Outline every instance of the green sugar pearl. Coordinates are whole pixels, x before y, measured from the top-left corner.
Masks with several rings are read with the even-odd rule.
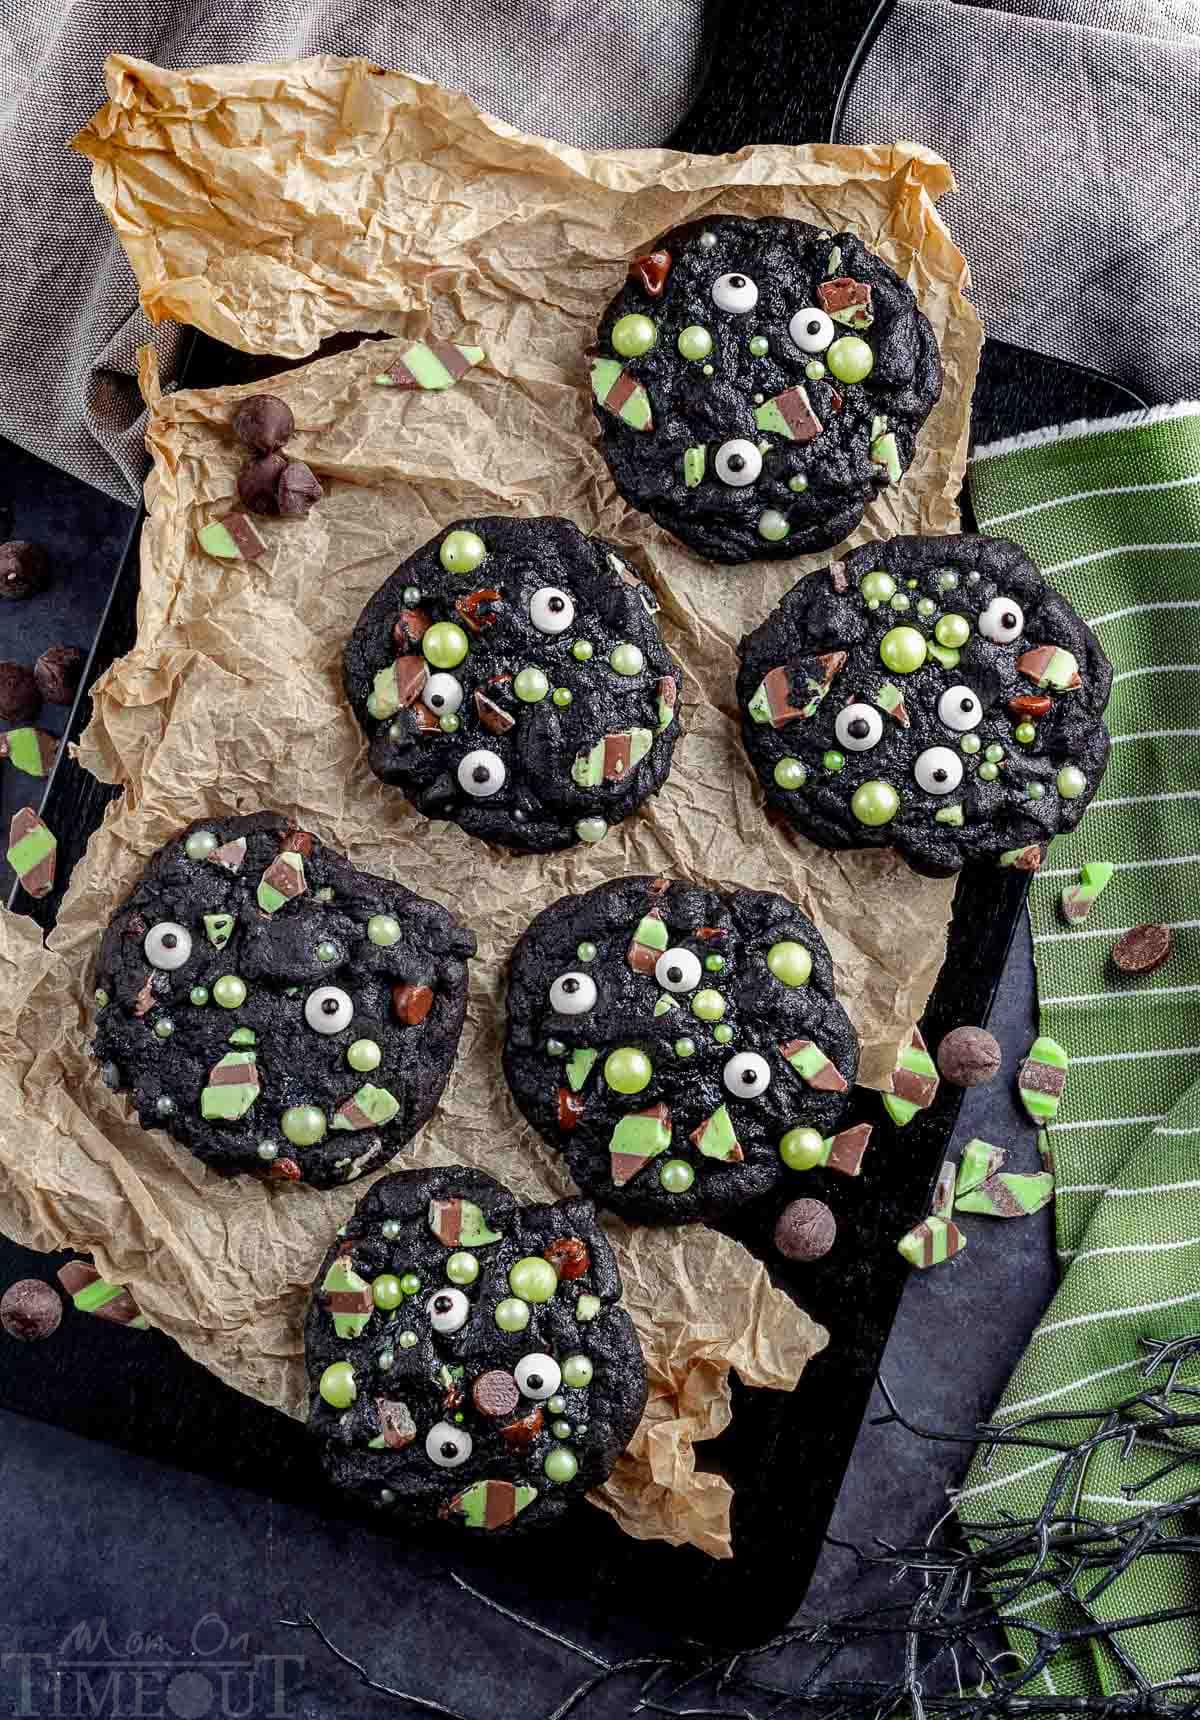
[[[659,1181],[664,1190],[671,1193],[685,1193],[693,1186],[695,1174],[693,1167],[682,1159],[669,1159],[662,1164],[659,1170]]]
[[[833,773],[839,771],[844,767],[845,757],[841,752],[835,749],[829,749],[823,755],[822,762],[825,768]]]
[[[733,1030],[731,1026],[722,1022],[714,1028],[713,1033],[714,1039],[721,1044],[727,1044],[733,1039]]]
[[[769,351],[769,342],[766,336],[760,335],[754,335],[748,343],[750,353],[754,356],[759,357],[766,356]]]
[[[334,1409],[348,1409],[354,1402],[358,1393],[354,1371],[350,1363],[343,1361],[333,1363],[326,1367],[319,1380],[319,1394]]]
[[[959,743],[961,751],[967,754],[975,754],[979,752],[982,744],[978,734],[968,733],[962,737]]]
[[[899,797],[893,785],[881,780],[871,780],[861,784],[852,797],[851,810],[859,822],[869,827],[878,827],[890,821],[899,809]]]
[[[583,941],[577,945],[577,959],[585,963],[591,962],[597,956],[597,947],[593,942]]]
[[[887,602],[896,591],[896,582],[886,571],[877,569],[868,572],[864,577],[860,587],[862,596],[868,601]]]
[[[439,728],[446,733],[456,733],[460,727],[460,719],[456,713],[445,713],[439,719]]]
[[[714,368],[712,364],[708,363],[703,365],[702,370],[703,374],[707,377],[711,377],[714,373]]]
[[[993,743],[988,745],[985,751],[984,756],[989,762],[998,763],[1004,759],[1004,749],[999,743]]]
[[[401,1275],[400,1282],[402,1290],[406,1296],[415,1296],[420,1290],[422,1286],[422,1280],[419,1274],[410,1271]]]
[[[573,657],[580,662],[586,662],[591,660],[594,654],[594,648],[590,641],[583,638],[575,640],[571,648]]]
[[[713,347],[712,337],[708,330],[701,325],[689,325],[682,330],[677,339],[677,347],[680,355],[689,360],[698,361],[705,359],[711,354]]]
[[[481,537],[471,530],[457,529],[450,532],[440,545],[439,556],[441,564],[446,571],[459,576],[473,572],[485,559],[486,547]]]
[[[609,827],[606,821],[599,817],[594,816],[578,820],[575,826],[575,832],[579,840],[589,845],[594,845],[602,841],[607,833]]]
[[[977,774],[980,780],[991,782],[997,779],[999,773],[997,765],[989,761],[979,765]]]
[[[514,1296],[525,1302],[544,1303],[553,1299],[558,1283],[558,1275],[549,1261],[541,1257],[529,1256],[518,1260],[508,1271],[508,1284]]]
[[[410,1329],[400,1332],[398,1340],[401,1348],[405,1349],[409,1349],[416,1346],[418,1342],[418,1336],[416,1332]]]
[[[1032,743],[1036,738],[1036,726],[1030,722],[1020,722],[1014,730],[1014,737],[1020,744],[1027,745]]]
[[[815,381],[823,379],[826,374],[826,367],[820,360],[812,359],[805,364],[805,374],[808,379]]]
[[[446,1262],[446,1276],[451,1283],[460,1286],[470,1285],[477,1279],[479,1272],[479,1262],[471,1252],[459,1251],[451,1255]]]
[[[801,474],[797,474],[790,478],[788,486],[791,491],[798,494],[806,492],[809,486],[807,478]]]
[[[635,312],[620,317],[611,330],[611,342],[615,352],[624,357],[637,357],[651,350],[657,342],[657,330],[653,321],[647,316]]]
[[[688,1036],[682,1036],[675,1041],[674,1048],[675,1055],[682,1059],[687,1059],[695,1054],[696,1047],[694,1039]]]
[[[385,1348],[377,1353],[375,1360],[375,1367],[381,1372],[387,1372],[393,1367],[395,1359],[393,1351],[389,1348]]]
[[[561,708],[567,708],[573,701],[573,695],[567,687],[556,687],[552,694],[552,700],[555,706]]]
[[[776,785],[782,789],[790,791],[797,790],[803,786],[806,780],[806,771],[802,762],[794,757],[785,757],[774,766],[773,779]]]
[[[1064,799],[1072,799],[1080,797],[1086,790],[1087,782],[1085,775],[1077,766],[1066,766],[1059,771],[1056,778],[1056,786],[1059,793]]]
[[[571,1436],[573,1430],[571,1424],[565,1420],[556,1420],[551,1427],[551,1432],[556,1439],[565,1440]]]
[[[292,1106],[285,1110],[280,1121],[281,1130],[287,1140],[298,1147],[316,1144],[325,1136],[327,1126],[324,1114],[318,1107],[310,1105]]]
[[[806,1171],[816,1167],[820,1162],[824,1152],[824,1141],[818,1130],[810,1127],[796,1127],[787,1131],[779,1142],[779,1155],[784,1164],[790,1169],[796,1171]]]
[[[536,703],[545,699],[549,690],[549,683],[545,674],[537,667],[526,667],[519,671],[513,682],[513,690],[517,698],[524,703]]]
[[[850,384],[861,382],[870,374],[874,366],[874,355],[869,345],[862,339],[855,336],[843,336],[833,342],[825,354],[825,362],[828,369],[838,380]]]
[[[210,995],[208,988],[201,985],[192,988],[190,995],[190,1002],[199,1008],[208,1004]]]
[[[338,946],[330,941],[322,941],[316,948],[317,959],[324,963],[328,963],[337,959],[339,953]]]
[[[707,971],[714,973],[718,973],[722,971],[726,965],[724,957],[714,953],[706,956],[704,962],[704,966]]]
[[[383,1222],[381,1229],[384,1238],[388,1240],[396,1240],[400,1237],[402,1228],[400,1221],[392,1219],[388,1219]]]
[[[947,591],[956,587],[958,583],[958,574],[952,569],[943,569],[938,572],[937,577],[938,588],[943,591]]]
[[[562,1364],[562,1380],[567,1386],[578,1389],[586,1388],[591,1382],[593,1377],[593,1364],[586,1355],[577,1353],[567,1357]]]
[[[256,1149],[258,1158],[266,1162],[274,1160],[278,1155],[278,1146],[270,1140],[262,1140]]]
[[[1028,783],[1025,790],[1027,798],[1034,800],[1039,800],[1044,797],[1046,791],[1043,784],[1037,781]]]
[[[543,1467],[546,1475],[550,1481],[561,1484],[568,1483],[574,1479],[578,1470],[578,1463],[573,1453],[567,1447],[559,1445],[553,1448],[546,1456]]]
[[[917,604],[917,611],[919,615],[926,618],[934,614],[937,606],[933,600],[927,597],[922,597]]]
[[[199,830],[191,833],[186,839],[184,845],[185,853],[189,859],[198,861],[206,858],[215,851],[219,844],[215,834],[207,830]]]
[[[165,1017],[159,1019],[154,1025],[154,1034],[161,1039],[165,1039],[171,1036],[174,1031],[174,1022]]]
[[[785,515],[777,509],[766,509],[760,516],[757,523],[758,534],[766,541],[777,542],[785,540],[790,531],[790,524]]]
[[[212,988],[212,997],[221,1008],[232,1009],[239,1008],[245,1001],[248,992],[244,981],[236,975],[223,975],[217,979]]]
[[[956,613],[951,613],[941,617],[936,624],[934,631],[937,642],[947,648],[956,649],[963,647],[971,637],[971,627],[966,617]]]
[[[494,1315],[495,1323],[500,1330],[512,1333],[522,1331],[528,1326],[531,1316],[528,1304],[516,1298],[504,1298],[497,1304]]]
[[[927,654],[927,645],[924,636],[916,629],[910,626],[899,626],[890,629],[880,641],[879,654],[885,665],[895,673],[912,673],[924,664]]]
[[[768,949],[766,960],[770,973],[783,985],[790,988],[797,988],[806,985],[812,972],[812,957],[807,947],[797,941],[786,940],[775,943]]]
[[[910,606],[910,600],[906,593],[898,592],[891,597],[890,602],[890,607],[894,610],[901,612],[906,611]]]
[[[720,992],[710,989],[702,989],[693,996],[691,1004],[691,1011],[698,1019],[709,1022],[718,1022],[725,1013],[726,1003]]]
[[[401,925],[395,917],[383,913],[370,916],[366,928],[368,940],[378,946],[387,947],[395,944],[401,938]]]
[[[609,666],[618,674],[625,676],[635,676],[643,670],[644,658],[641,648],[629,642],[622,642],[615,647],[609,656]]]
[[[377,1309],[388,1311],[397,1308],[405,1298],[399,1277],[393,1274],[382,1274],[374,1279],[371,1286],[372,1298]]]
[[[454,668],[466,658],[470,646],[465,631],[453,622],[438,622],[426,630],[421,642],[423,655],[435,669],[446,670]]]
[[[640,1049],[633,1047],[619,1047],[609,1054],[604,1064],[604,1078],[609,1087],[618,1092],[629,1094],[640,1093],[649,1083],[654,1073],[650,1058]],[[701,992],[698,996],[707,995]]]
[[[546,1401],[545,1408],[548,1413],[554,1416],[560,1416],[564,1414],[567,1406],[565,1398],[559,1394],[555,1394]]]
[[[364,1038],[354,1041],[347,1050],[346,1057],[348,1065],[357,1072],[368,1073],[378,1068],[382,1059],[381,1049],[377,1042],[368,1038]]]
[[[404,588],[402,595],[403,601],[405,605],[410,607],[415,605],[420,602],[422,593],[419,588],[413,585],[409,585]]]

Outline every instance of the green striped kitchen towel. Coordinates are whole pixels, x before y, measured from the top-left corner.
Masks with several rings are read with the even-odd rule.
[[[970,472],[979,530],[1015,539],[1092,624],[1115,668],[1107,719],[1114,747],[1102,784],[1078,831],[1055,841],[1029,895],[1043,1030],[1066,1047],[1071,1060],[1066,1092],[1052,1133],[1062,1285],[1030,1343],[995,1415],[1010,1423],[1032,1413],[1106,1408],[1139,1389],[1140,1337],[1169,1339],[1200,1330],[1200,403],[1028,437],[979,451]],[[1059,1597],[1048,1584],[1024,1596],[1017,1611],[1047,1627],[1142,1615],[1157,1609],[1200,1606],[1200,1571],[1193,1557],[1138,1559],[1096,1601]],[[1168,1476],[1131,1500],[1125,1491],[1163,1467],[1162,1449],[1101,1449],[1071,1473],[1062,1508],[1109,1523],[1197,1487],[1196,1471]],[[958,1501],[965,1522],[1037,1515],[1062,1461],[1054,1455],[1002,1447],[972,1467]],[[1153,1680],[1200,1667],[1200,1615],[1123,1632],[1120,1644]],[[1029,1694],[1079,1695],[1128,1688],[1130,1676],[1102,1643],[1082,1643],[1063,1651]],[[1110,948],[1121,931],[1147,920],[1170,925],[1175,949],[1168,964],[1152,976],[1124,981],[1111,967]],[[1086,860],[1112,862],[1117,871],[1085,922],[1067,928],[1058,910],[1060,892]],[[1012,1646],[1027,1657],[1033,1638],[1013,1621]],[[1055,1431],[1084,1433],[1084,1423],[1066,1423]]]

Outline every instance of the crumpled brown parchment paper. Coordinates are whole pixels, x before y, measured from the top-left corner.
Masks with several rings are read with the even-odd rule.
[[[258,567],[217,565],[197,550],[194,530],[231,498],[241,455],[226,427],[246,388],[161,395],[147,363],[151,453],[137,646],[98,682],[81,762],[122,790],[76,871],[48,949],[22,918],[0,918],[0,1187],[8,1230],[33,1246],[77,1246],[132,1289],[151,1319],[225,1380],[295,1415],[304,1413],[301,1324],[310,1279],[332,1233],[363,1192],[220,1181],[162,1135],[143,1131],[87,1060],[91,964],[101,927],[152,851],[192,817],[272,806],[345,849],[358,865],[398,878],[458,911],[480,938],[460,1058],[438,1115],[399,1164],[473,1163],[526,1198],[552,1198],[570,1189],[556,1159],[520,1121],[498,1069],[502,961],[528,918],[560,895],[633,870],[783,890],[823,927],[864,1046],[864,1080],[881,1081],[939,968],[952,885],[916,878],[888,854],[826,855],[769,824],[737,739],[732,687],[736,643],[811,561],[728,570],[701,564],[616,497],[593,439],[583,349],[630,256],[671,223],[714,209],[786,214],[857,231],[914,284],[942,342],[947,384],[905,483],[875,506],[859,536],[953,529],[980,330],[963,294],[965,267],[932,206],[952,181],[940,161],[910,145],[881,150],[759,148],[712,160],[656,151],[588,154],[519,135],[450,91],[359,63],[330,60],[172,72],[118,58],[107,69],[111,101],[79,139],[153,315],[182,317],[245,349],[302,357],[337,330],[440,335],[483,345],[488,361],[447,394],[400,394],[373,386],[397,346],[373,344],[308,364],[272,381],[300,426],[289,448],[321,474],[327,497],[305,522],[267,522],[268,552]],[[622,544],[658,590],[664,635],[685,668],[683,739],[665,792],[597,848],[537,859],[483,849],[450,825],[428,823],[371,776],[340,683],[340,650],[362,604],[399,561],[455,516],[486,512],[562,513]],[[651,1403],[633,1444],[596,1500],[628,1531],[731,1553],[728,1484],[694,1469],[693,1445],[727,1424],[731,1366],[748,1382],[788,1390],[826,1337],[741,1246],[708,1229],[634,1230],[608,1223],[650,1369]]]

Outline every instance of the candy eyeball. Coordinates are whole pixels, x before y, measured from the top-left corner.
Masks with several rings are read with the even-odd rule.
[[[308,1026],[321,1035],[336,1034],[349,1026],[353,1018],[354,1008],[351,998],[344,990],[334,986],[324,986],[313,991],[306,1000],[304,1013]]]
[[[535,1402],[542,1402],[558,1392],[562,1380],[561,1369],[556,1361],[548,1354],[535,1352],[526,1355],[520,1359],[513,1370],[516,1383],[523,1396]]]
[[[460,1289],[444,1289],[437,1292],[427,1300],[426,1309],[432,1329],[439,1334],[451,1334],[457,1332],[466,1324],[470,1310],[468,1299]]]
[[[882,737],[883,725],[879,710],[863,703],[854,703],[844,708],[838,715],[835,722],[835,735],[840,745],[851,751],[864,751],[875,747]]]
[[[833,322],[828,314],[816,307],[806,306],[794,314],[790,320],[788,330],[791,339],[800,350],[808,354],[821,353],[829,347],[833,340],[835,332]]]
[[[549,635],[556,635],[565,631],[574,623],[575,609],[571,596],[559,588],[543,587],[534,592],[529,602],[529,614],[531,623],[539,632]]]
[[[722,1073],[725,1086],[731,1095],[744,1098],[755,1098],[760,1096],[769,1088],[771,1077],[770,1068],[765,1058],[758,1053],[749,1052],[736,1054],[728,1059],[724,1066]]]
[[[960,755],[950,748],[941,745],[926,749],[919,755],[914,764],[914,775],[918,785],[928,793],[939,795],[950,793],[960,784],[963,774],[963,767]]]
[[[714,304],[718,309],[735,314],[746,314],[756,306],[759,295],[756,282],[741,273],[729,273],[719,277],[712,285],[711,296]]]
[[[597,999],[597,989],[593,979],[585,973],[573,971],[558,976],[550,986],[549,999],[551,1007],[556,1013],[564,1015],[577,1015],[586,1013],[594,1007]]]
[[[438,672],[431,675],[426,682],[421,696],[425,706],[440,716],[455,714],[463,703],[463,688],[456,677],[446,672]]]
[[[192,951],[192,938],[190,933],[182,924],[167,921],[156,924],[146,934],[143,945],[144,954],[150,965],[157,969],[169,971],[177,969],[186,963]]]
[[[488,749],[476,749],[466,754],[458,765],[457,778],[460,787],[470,798],[489,798],[500,792],[506,782],[506,770],[502,759],[494,752]]]
[[[657,982],[664,990],[674,993],[692,992],[699,986],[702,976],[701,964],[697,955],[686,948],[674,947],[664,952],[656,961],[655,974]]]
[[[979,631],[984,637],[997,643],[1005,644],[1013,642],[1021,635],[1024,625],[1024,614],[1020,606],[1013,599],[998,596],[992,599],[980,616],[978,622]]]
[[[459,1467],[469,1459],[473,1448],[472,1436],[466,1430],[445,1421],[440,1421],[430,1428],[425,1441],[426,1456],[439,1468],[451,1469]]]
[[[939,699],[937,709],[938,718],[945,726],[957,732],[964,732],[974,729],[982,721],[983,711],[979,696],[971,689],[963,685],[955,685],[943,692]]]
[[[762,471],[762,456],[757,446],[747,439],[735,438],[723,443],[717,451],[714,462],[716,472],[721,481],[732,487],[742,487],[754,483]]]

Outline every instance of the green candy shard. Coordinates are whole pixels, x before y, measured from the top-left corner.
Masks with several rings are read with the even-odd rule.
[[[741,1162],[745,1157],[726,1107],[722,1105],[690,1135],[692,1142],[704,1156],[728,1162]]]
[[[58,840],[50,829],[31,808],[21,808],[14,814],[10,827],[10,845],[7,851],[7,861],[29,895],[37,897],[47,894],[53,885]]]
[[[395,663],[393,662],[377,672],[373,678],[372,689],[368,699],[369,714],[378,720],[386,719],[396,714],[402,708],[397,680]]]
[[[299,852],[286,850],[277,856],[265,870],[257,888],[257,903],[265,913],[274,913],[289,900],[305,892],[306,886],[303,858]]]
[[[428,1221],[431,1232],[443,1246],[454,1249],[479,1247],[501,1240],[502,1233],[490,1229],[479,1206],[470,1200],[462,1198],[431,1199],[428,1210]]]
[[[216,559],[231,560],[240,560],[240,549],[226,526],[219,521],[206,524],[197,531],[196,536],[201,548],[208,554]]]
[[[930,1216],[950,1219],[953,1210],[955,1191],[955,1167],[952,1160],[944,1160],[935,1184]]]
[[[813,441],[823,430],[822,422],[815,413],[806,389],[801,385],[794,385],[755,408],[755,424],[760,431],[803,444]]]
[[[842,251],[840,246],[836,245],[831,248],[825,273],[827,279],[840,276],[842,265]]]
[[[481,363],[486,355],[481,347],[432,340],[415,342],[405,350],[389,372],[376,375],[375,381],[378,386],[391,386],[406,390],[442,391],[454,386],[469,369]]]
[[[210,1072],[207,1084],[201,1093],[201,1116],[207,1120],[235,1121],[246,1115],[258,1099],[260,1088],[255,1051],[234,1051],[224,1055]]]
[[[904,1126],[920,1111],[932,1103],[938,1088],[938,1072],[918,1029],[913,1028],[909,1043],[902,1050],[892,1076],[892,1091],[881,1095],[886,1110],[897,1126]]]
[[[661,1104],[640,1113],[631,1114],[620,1119],[612,1133],[609,1144],[611,1175],[615,1185],[622,1186],[630,1181],[648,1162],[668,1149],[672,1138],[670,1114],[666,1106]]]
[[[683,469],[685,484],[689,489],[700,484],[705,475],[707,456],[706,446],[700,445],[687,448],[683,457]]]
[[[664,993],[658,999],[654,1008],[654,1017],[658,1018],[677,1008],[678,1004],[675,997]]]
[[[902,475],[902,468],[897,443],[894,433],[889,432],[871,441],[870,455],[871,463],[884,467],[889,483],[898,483]]]
[[[938,809],[935,815],[935,822],[948,826],[961,827],[964,822],[964,813],[961,803],[952,803]]]
[[[1040,688],[1049,688],[1056,691],[1069,691],[1081,686],[1078,661],[1073,654],[1065,648],[1050,646],[1034,646],[1017,659],[1016,670],[1031,680]]]
[[[591,372],[591,382],[593,394],[598,403],[614,413],[634,430],[648,431],[653,428],[652,412],[649,398],[644,387],[630,376],[622,363],[614,359],[600,358],[593,361]]]
[[[967,1247],[967,1239],[952,1220],[934,1214],[903,1236],[897,1245],[898,1251],[911,1265],[919,1269],[925,1269],[952,1258]]]
[[[945,669],[954,669],[960,661],[960,651],[956,648],[945,647],[935,641],[929,640],[927,644],[928,655],[933,658]]]
[[[608,734],[595,743],[588,752],[577,755],[572,768],[572,778],[579,786],[596,787],[606,781],[619,783],[638,762],[650,751],[654,737],[649,729],[637,727],[627,730]]]
[[[355,1094],[341,1105],[333,1117],[331,1128],[336,1131],[356,1131],[369,1127],[381,1127],[392,1121],[401,1108],[399,1102],[387,1089],[367,1083],[360,1087]]]
[[[355,1269],[349,1255],[342,1254],[335,1259],[324,1279],[321,1288],[337,1337],[344,1340],[353,1340],[361,1336],[369,1323],[374,1306],[370,1285]]]
[[[476,1482],[454,1497],[445,1509],[460,1516],[468,1528],[489,1530],[506,1527],[538,1496],[538,1489],[528,1484],[514,1484],[506,1480],[487,1478]]]
[[[580,1047],[572,1053],[566,1064],[566,1074],[570,1088],[577,1093],[582,1089],[598,1057],[598,1050]]]
[[[56,738],[33,727],[22,727],[12,729],[0,739],[4,754],[17,769],[36,778],[43,778],[47,775],[59,744]]]
[[[576,1319],[581,1323],[589,1323],[597,1317],[601,1310],[602,1304],[599,1297],[586,1293],[579,1297],[576,1303],[575,1312]]]
[[[229,1044],[244,1046],[254,1046],[257,1042],[256,1032],[248,1027],[237,1027],[229,1036]]]
[[[870,436],[871,441],[878,440],[888,429],[888,418],[884,415],[873,415]]]
[[[1069,1061],[1067,1054],[1053,1039],[1043,1036],[1036,1039],[1020,1069],[1018,1076],[1018,1090],[1025,1110],[1036,1124],[1051,1121],[1057,1114],[1065,1085]]]
[[[956,1198],[956,1210],[1006,1219],[1024,1217],[1040,1210],[1053,1199],[1055,1183],[1053,1175],[1046,1171],[1030,1174],[1000,1173],[991,1177],[974,1189]]]
[[[1006,1158],[1005,1150],[978,1138],[973,1138],[966,1143],[961,1155],[955,1185],[955,1197],[967,1193],[986,1181],[1000,1169]]]
[[[903,728],[911,726],[901,691],[892,683],[884,683],[875,694],[874,699],[876,706],[895,719]]]
[[[1080,872],[1080,881],[1063,889],[1060,900],[1063,917],[1070,923],[1081,921],[1089,914],[1092,905],[1105,890],[1115,871],[1114,864],[1105,862],[1085,863]]]
[[[633,935],[633,942],[660,951],[665,951],[669,946],[669,933],[666,924],[658,914],[648,914],[641,919]]]
[[[223,949],[229,941],[235,925],[235,916],[225,913],[203,915],[203,922],[208,940],[217,951]]]
[[[748,711],[753,721],[761,725],[769,724],[773,719],[765,680],[759,684],[748,704]]]

